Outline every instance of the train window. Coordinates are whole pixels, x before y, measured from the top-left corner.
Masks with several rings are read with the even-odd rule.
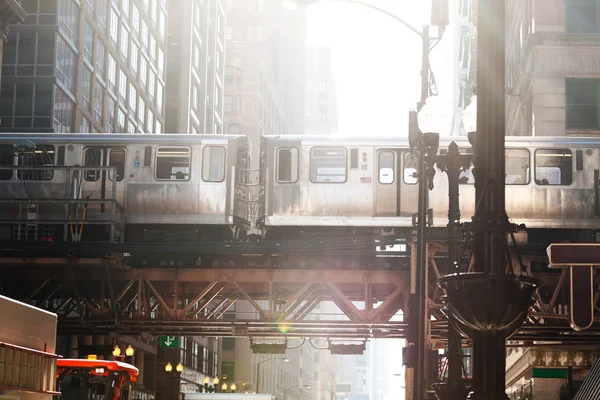
[[[343,183],[346,181],[347,165],[347,152],[345,148],[313,148],[311,151],[311,181],[314,183]]]
[[[279,148],[277,152],[277,182],[282,183],[294,183],[298,181],[298,148]]]
[[[18,154],[18,166],[31,166],[35,167],[46,166],[54,166],[55,147],[52,145],[36,145],[34,149],[26,150]],[[29,170],[21,170],[17,172],[18,178],[22,180],[51,180],[53,177],[53,170],[35,169]]]
[[[572,154],[571,150],[565,149],[540,149],[535,151],[535,182],[539,185],[570,185],[572,182],[573,167]]]
[[[98,148],[89,148],[85,150],[84,163],[84,167],[94,167],[102,165],[102,150]],[[85,170],[85,174],[84,176],[86,181],[97,181],[100,176],[100,170],[87,169],[89,170]]]
[[[203,149],[203,164],[202,177],[204,181],[211,182],[221,182],[224,180],[225,172],[225,147],[208,146]]]
[[[505,154],[505,184],[510,185],[525,185],[530,183],[530,155],[528,149],[506,149]]]
[[[173,147],[158,147],[156,155],[155,170],[155,178],[158,180],[189,180],[190,174],[190,163],[191,161],[189,148]]]
[[[13,166],[14,162],[14,154],[12,145],[0,145],[0,168],[5,167]],[[13,169],[0,169],[0,180],[10,180],[13,176]]]
[[[394,152],[390,151],[382,151],[378,153],[379,163],[379,182],[382,184],[392,184],[395,179],[394,175],[395,167],[395,163],[394,161],[395,157]]]
[[[108,165],[111,167],[116,167],[117,181],[122,181],[124,178],[125,156],[125,150],[121,148],[115,148],[110,150],[109,161]],[[113,171],[109,171],[109,179],[113,181]]]
[[[410,152],[405,152],[404,155],[403,171],[403,175],[404,183],[409,184],[414,184],[418,183],[417,170],[417,162],[416,157]]]

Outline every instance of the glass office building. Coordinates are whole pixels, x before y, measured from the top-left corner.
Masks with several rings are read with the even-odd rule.
[[[4,47],[2,86],[0,94],[0,132],[67,132],[162,133],[164,124],[165,72],[165,52],[167,13],[166,0],[20,0],[21,7],[29,14],[22,24],[13,26]]]

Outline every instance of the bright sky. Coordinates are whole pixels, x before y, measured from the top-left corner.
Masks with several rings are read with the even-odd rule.
[[[308,24],[308,44],[326,45],[332,48],[334,77],[336,84],[339,106],[338,134],[348,136],[376,135],[389,136],[406,136],[408,128],[407,114],[410,109],[415,109],[420,96],[421,41],[419,36],[388,16],[358,5],[345,3],[339,0],[324,0],[307,8]],[[454,72],[452,68],[453,41],[451,29],[447,29],[444,39],[431,53],[431,62],[439,93],[439,101],[444,107],[447,120],[448,132],[439,132],[448,135],[451,122]],[[420,31],[430,20],[430,2],[422,0],[363,0],[395,14]],[[432,35],[437,33],[432,28]]]

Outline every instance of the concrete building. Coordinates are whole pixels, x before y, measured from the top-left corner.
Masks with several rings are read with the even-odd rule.
[[[1,69],[4,42],[8,40],[8,34],[10,31],[10,25],[22,22],[27,17],[26,13],[16,0],[0,0],[0,85],[1,83],[2,67]]]
[[[216,134],[223,134],[223,108],[225,33],[225,9],[223,0],[168,0],[168,30],[166,108],[166,121],[164,131],[169,133]]]
[[[2,120],[0,131],[39,132],[162,132],[164,124],[165,51],[167,13],[165,0],[22,0],[21,5],[29,15],[23,23],[12,27],[4,51],[0,116]]]
[[[243,133],[251,138],[254,150],[252,161],[254,165],[258,165],[258,151],[261,135],[304,133],[305,63],[305,11],[301,9],[294,11],[284,10],[279,0],[227,0],[227,11],[224,109],[225,133],[232,134]]]
[[[306,99],[305,108],[306,114],[304,134],[315,135],[329,135],[337,132],[338,116],[338,101],[332,67],[332,52],[330,48],[323,46],[311,46],[307,48],[306,79]]]

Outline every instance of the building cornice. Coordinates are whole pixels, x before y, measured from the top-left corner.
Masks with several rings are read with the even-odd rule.
[[[16,0],[0,0],[0,39],[7,41],[10,25],[24,21],[28,14],[24,10],[19,4]]]

